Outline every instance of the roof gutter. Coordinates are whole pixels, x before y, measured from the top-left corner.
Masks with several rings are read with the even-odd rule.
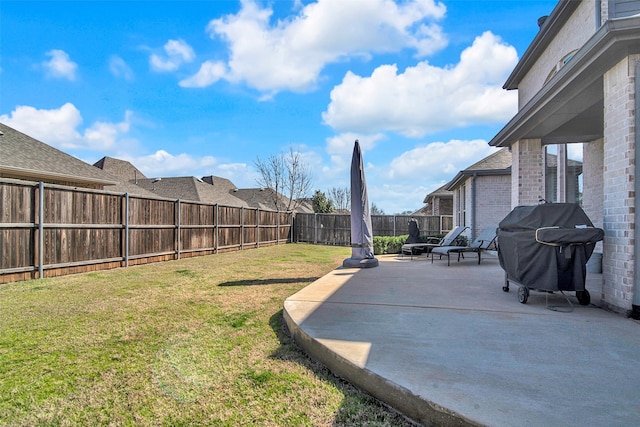
[[[39,181],[43,178],[58,180],[62,180],[75,183],[84,184],[115,185],[119,182],[111,180],[90,178],[74,175],[70,175],[52,172],[8,166],[4,166],[0,165],[0,174],[5,173],[14,176],[22,176],[35,179],[33,181]]]
[[[461,184],[461,182],[468,176],[472,176],[475,180],[475,177],[479,176],[492,175],[509,175],[511,172],[511,167],[503,169],[469,170],[460,171],[450,182],[446,184],[444,188],[449,191],[452,191]]]

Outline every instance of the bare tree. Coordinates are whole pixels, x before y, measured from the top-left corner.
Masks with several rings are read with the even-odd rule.
[[[300,153],[296,151],[291,147],[288,154],[272,155],[265,159],[257,158],[254,163],[260,175],[257,181],[258,185],[272,190],[271,195],[272,202],[275,209],[281,211],[291,211],[296,209],[301,203],[301,199],[307,195],[311,189],[312,183],[310,168],[303,160]]]
[[[384,211],[381,209],[377,207],[375,203],[372,203],[370,209],[370,214],[373,215],[385,215]]]
[[[333,187],[328,192],[328,197],[332,202],[335,209],[339,211],[350,211],[350,201],[351,197],[349,189],[345,187],[341,188]]]

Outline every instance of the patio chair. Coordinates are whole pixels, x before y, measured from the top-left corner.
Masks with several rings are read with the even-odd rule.
[[[429,252],[434,248],[442,246],[449,246],[454,245],[461,235],[468,227],[460,226],[449,231],[444,237],[440,239],[433,237],[427,237],[427,242],[417,243],[411,243],[402,245],[401,252],[403,257],[406,254],[411,255],[411,260],[414,254]]]
[[[450,253],[458,253],[458,263],[461,258],[464,258],[464,252],[474,252],[478,254],[478,265],[481,261],[481,255],[483,251],[488,250],[493,246],[495,246],[495,242],[497,237],[497,226],[489,226],[484,229],[469,246],[442,246],[436,247],[431,250],[431,262],[433,263],[434,255],[439,254],[441,259],[443,255],[447,255],[447,265],[450,266]]]

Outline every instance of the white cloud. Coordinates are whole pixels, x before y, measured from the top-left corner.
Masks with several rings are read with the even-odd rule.
[[[410,0],[398,3],[391,0],[348,1],[338,0],[320,0],[302,7],[294,18],[271,23],[272,9],[260,7],[254,0],[243,0],[241,11],[213,20],[208,25],[207,30],[212,38],[218,37],[228,42],[230,50],[226,78],[233,82],[243,82],[260,91],[272,94],[284,90],[302,92],[310,90],[315,86],[324,67],[328,64],[356,56],[367,57],[373,53],[396,52],[406,48],[415,49],[418,56],[423,56],[443,48],[447,43],[440,28],[435,22],[444,16],[446,9],[444,5],[433,0]]]
[[[239,188],[253,188],[257,186],[256,182],[259,177],[259,175],[254,168],[244,163],[228,163],[226,164],[220,164],[215,167],[215,171],[211,174],[226,178],[233,182]]]
[[[124,60],[120,57],[116,55],[112,55],[109,60],[109,69],[112,74],[116,77],[122,78],[128,81],[133,80],[134,75],[133,71]]]
[[[64,149],[108,150],[114,148],[118,143],[121,137],[129,132],[130,124],[133,114],[127,110],[125,118],[121,123],[96,122],[82,133],[78,129],[83,120],[79,110],[71,103],[66,103],[57,109],[37,109],[31,106],[19,106],[9,115],[0,115],[0,121],[11,127],[52,146]]]
[[[85,148],[96,150],[110,150],[116,146],[120,137],[130,131],[130,121],[132,117],[132,113],[128,110],[125,115],[125,120],[119,123],[95,122],[90,128],[86,129],[83,136],[82,143],[74,148]]]
[[[362,77],[348,71],[340,85],[336,86],[331,93],[331,102],[323,115],[324,122],[339,131],[367,132],[392,131],[411,137],[418,137],[446,129],[507,120],[517,112],[517,93],[502,90],[501,86],[517,62],[516,49],[503,43],[500,38],[486,31],[482,36],[476,38],[472,45],[462,52],[459,63],[452,67],[438,68],[426,62],[421,62],[399,74],[396,65],[384,65],[377,68],[370,77]]]
[[[195,54],[191,46],[182,40],[170,40],[164,45],[165,56],[153,53],[150,58],[150,65],[153,71],[162,72],[169,72],[177,70],[182,64],[192,62],[195,58]]]
[[[77,128],[82,122],[82,118],[79,110],[72,103],[66,103],[57,109],[37,109],[31,106],[19,106],[9,115],[0,115],[1,122],[34,138],[51,145],[58,147],[67,147],[67,144],[76,144],[82,138]]]
[[[143,156],[136,157],[132,157],[125,154],[118,157],[130,162],[143,172],[146,176],[151,177],[190,176],[199,176],[211,175],[210,169],[217,164],[217,160],[211,156],[196,157],[186,153],[182,153],[174,155],[164,150],[157,150],[155,153]]]
[[[54,49],[46,53],[51,59],[42,63],[46,71],[48,76],[55,78],[62,78],[74,81],[76,77],[76,71],[78,67],[76,63],[70,60],[70,58],[68,54],[62,50]]]
[[[326,150],[330,157],[331,161],[330,166],[325,166],[323,170],[323,174],[329,174],[334,175],[350,169],[355,140],[358,140],[366,161],[366,152],[373,149],[377,142],[384,139],[384,135],[380,134],[375,134],[371,135],[350,133],[344,133],[327,139]]]
[[[192,76],[179,82],[179,85],[183,87],[200,88],[209,86],[224,77],[226,73],[226,68],[225,64],[221,62],[205,61],[201,66],[198,72]]]
[[[459,172],[496,151],[496,147],[490,147],[485,140],[452,140],[447,142],[433,142],[406,152],[392,160],[387,174],[388,178],[398,180],[410,179],[415,180],[416,177],[420,177],[420,182],[441,181],[448,182]]]

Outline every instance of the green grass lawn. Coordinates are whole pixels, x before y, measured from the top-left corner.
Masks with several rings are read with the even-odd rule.
[[[385,426],[410,425],[404,418],[335,376],[301,352],[283,330],[282,307],[286,298],[333,269],[350,255],[350,248],[291,244],[78,275],[0,285],[0,425],[20,426],[51,425],[99,425],[234,426],[241,425],[274,426],[308,425],[313,426]]]

